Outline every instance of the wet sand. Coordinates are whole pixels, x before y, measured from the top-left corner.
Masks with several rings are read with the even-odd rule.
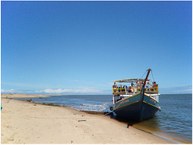
[[[91,114],[75,110],[68,107],[49,106],[11,99],[9,98],[34,97],[47,97],[44,95],[35,95],[15,94],[11,95],[7,94],[2,95],[2,103],[3,109],[1,112],[1,142],[5,144],[7,143],[42,144],[48,144],[52,143],[57,144],[70,144],[72,143],[77,144],[81,143],[82,144],[107,144],[105,143],[112,144],[149,144],[149,143],[156,144],[162,144],[175,143],[170,141],[153,135],[130,126],[127,129],[127,124],[123,123],[104,115],[98,114]]]

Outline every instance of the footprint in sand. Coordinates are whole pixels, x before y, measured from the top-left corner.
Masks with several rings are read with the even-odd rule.
[[[11,141],[14,141],[14,138],[10,138],[7,140]]]

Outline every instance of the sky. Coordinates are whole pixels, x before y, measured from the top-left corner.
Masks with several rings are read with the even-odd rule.
[[[191,1],[181,2],[169,2],[165,1],[159,2],[130,2],[74,2],[47,2],[43,1],[23,2],[7,2],[3,1],[1,4],[1,88],[3,93],[9,92],[22,93],[52,93],[75,94],[111,94],[111,88],[114,80],[120,79],[145,77],[144,74],[148,68],[152,69],[154,79],[159,85],[160,93],[192,93],[192,6]]]

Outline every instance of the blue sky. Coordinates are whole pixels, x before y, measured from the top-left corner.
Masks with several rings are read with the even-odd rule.
[[[1,80],[2,92],[58,93],[75,94],[110,94],[113,80],[136,77],[141,77],[149,66],[153,71],[154,79],[159,83],[160,93],[166,93],[170,92],[177,93],[191,93],[192,86],[192,2],[109,2],[66,2],[2,2],[1,31],[2,35],[1,46]]]

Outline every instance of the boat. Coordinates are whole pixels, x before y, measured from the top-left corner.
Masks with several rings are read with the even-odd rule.
[[[159,103],[159,97],[158,84],[154,81],[152,81],[148,78],[151,71],[151,69],[149,68],[146,75],[145,79],[138,78],[130,79],[116,80],[113,85],[112,87],[113,95],[112,100],[114,105],[110,108],[114,115],[115,114],[116,118],[127,121],[137,122],[149,119],[153,117],[155,117],[154,116],[158,110],[161,110]]]

